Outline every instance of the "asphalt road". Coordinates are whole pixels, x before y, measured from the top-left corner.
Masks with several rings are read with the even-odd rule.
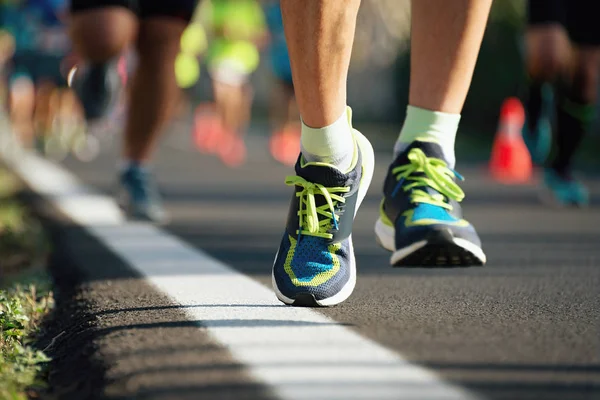
[[[465,216],[478,228],[488,259],[487,267],[464,269],[392,269],[388,262],[389,254],[377,246],[373,233],[384,171],[390,155],[380,152],[373,185],[356,219],[354,237],[358,267],[358,283],[353,295],[344,305],[319,311],[452,381],[493,399],[600,399],[600,179],[588,179],[595,201],[589,210],[557,210],[539,204],[536,185],[502,186],[488,180],[484,167],[458,165],[458,169],[467,179],[463,187],[468,196],[464,202]],[[270,287],[270,269],[283,229],[291,190],[282,183],[291,170],[275,163],[268,156],[265,136],[251,137],[248,143],[250,160],[240,169],[227,169],[214,157],[198,153],[192,145],[188,133],[178,130],[164,139],[155,164],[158,180],[172,221],[165,229],[266,285]],[[63,164],[85,182],[110,193],[115,183],[117,152],[114,148],[90,164],[67,159]],[[154,357],[154,372],[161,371],[161,358],[169,354],[169,346],[159,346],[163,351]],[[161,338],[135,340],[153,348]],[[165,300],[145,298],[146,303],[162,305]],[[114,303],[115,313],[132,305]],[[175,382],[182,374],[172,374],[168,382]]]

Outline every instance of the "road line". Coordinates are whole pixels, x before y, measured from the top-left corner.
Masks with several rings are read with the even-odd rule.
[[[82,184],[65,169],[30,153],[22,153],[17,157],[6,159],[7,164],[36,192],[47,199],[59,210],[88,231],[177,304],[188,307],[182,309],[192,321],[196,321],[218,342],[226,347],[235,359],[247,366],[249,373],[258,381],[268,385],[279,398],[286,400],[342,400],[361,399],[446,400],[477,398],[473,393],[444,381],[431,371],[408,362],[398,354],[360,335],[348,328],[311,309],[286,307],[279,303],[271,290],[168,233],[148,224],[124,222],[117,205],[109,198]]]

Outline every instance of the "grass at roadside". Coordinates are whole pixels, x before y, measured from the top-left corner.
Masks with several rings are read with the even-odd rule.
[[[32,347],[32,343],[42,321],[53,305],[53,298],[47,281],[43,280],[25,285],[16,285],[7,290],[0,290],[0,399],[28,399],[27,392],[30,387],[43,387],[44,383],[39,378],[45,363],[49,360],[43,352]]]
[[[35,397],[35,388],[44,386],[41,373],[48,359],[42,351],[36,349],[33,345],[41,323],[54,304],[50,281],[43,268],[47,249],[41,225],[13,198],[19,187],[16,180],[4,170],[0,170],[0,400],[19,400]]]

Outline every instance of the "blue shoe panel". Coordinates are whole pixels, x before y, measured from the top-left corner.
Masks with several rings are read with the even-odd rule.
[[[413,208],[412,222],[417,223],[424,220],[432,220],[451,223],[455,223],[459,221],[459,219],[453,216],[445,209],[441,207],[425,203],[419,203]]]
[[[350,249],[350,239],[335,244],[323,239],[315,237],[301,237],[298,241],[285,232],[273,268],[273,275],[278,289],[285,296],[292,299],[301,294],[311,294],[318,300],[329,298],[339,293],[349,280],[351,272],[352,255]]]

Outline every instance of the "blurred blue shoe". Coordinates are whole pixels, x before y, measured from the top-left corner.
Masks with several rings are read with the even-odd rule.
[[[485,264],[486,257],[482,249],[480,240],[473,226],[463,218],[459,203],[464,197],[464,193],[454,180],[463,178],[448,167],[439,144],[433,141],[421,141],[417,140],[394,160],[389,168],[384,185],[384,198],[381,204],[380,216],[375,226],[376,238],[381,246],[392,252],[390,261],[393,266],[430,267],[476,266]]]
[[[81,68],[81,72],[76,73],[71,84],[71,86],[80,100],[84,110],[86,120],[91,121],[101,119],[108,115],[118,102],[121,87],[121,83],[117,68],[117,63],[112,61],[104,63],[86,65]]]
[[[550,85],[546,84],[541,87],[542,95],[542,103],[540,116],[535,126],[535,130],[530,133],[527,122],[524,124],[522,134],[524,141],[531,155],[534,164],[541,165],[545,162],[549,155],[552,145],[552,119],[554,99],[553,91]]]
[[[371,181],[374,169],[374,156],[372,147],[366,138],[357,131],[354,131],[356,145],[353,165],[349,171],[344,172],[329,164],[313,162],[307,163],[301,155],[295,167],[296,175],[287,177],[286,183],[295,188],[289,212],[286,229],[274,262],[272,274],[273,287],[279,300],[288,305],[301,306],[331,306],[341,303],[350,296],[355,286],[356,278],[356,265],[351,234],[355,215],[365,196]]]
[[[144,221],[160,224],[167,222],[167,215],[161,204],[160,197],[154,181],[148,169],[135,164],[131,164],[121,173],[120,180],[120,192],[118,197],[120,206],[124,209],[130,219]]]
[[[569,176],[563,176],[559,174],[554,170],[550,168],[546,168],[544,171],[544,181],[545,193],[550,199],[552,203],[562,206],[584,207],[589,205],[589,193],[586,187],[580,182]]]

